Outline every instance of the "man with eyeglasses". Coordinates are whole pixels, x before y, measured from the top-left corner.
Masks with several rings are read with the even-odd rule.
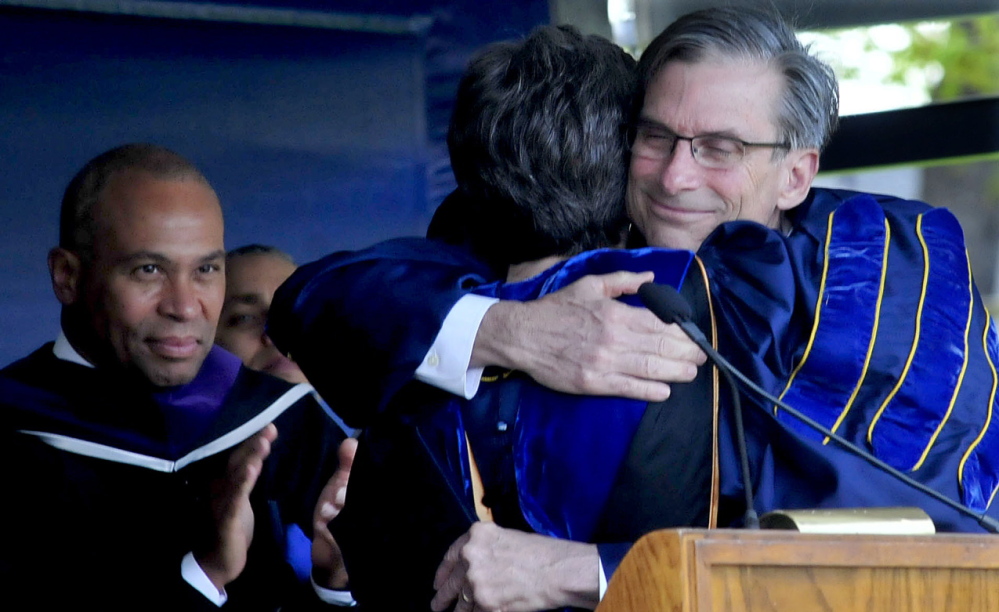
[[[696,12],[681,18],[654,40],[639,62],[640,103],[629,131],[632,141],[627,207],[634,225],[630,245],[695,250],[708,278],[710,297],[696,308],[716,330],[719,349],[758,382],[838,432],[980,512],[986,512],[999,480],[995,427],[990,420],[997,340],[971,279],[959,229],[947,211],[893,198],[811,188],[821,151],[838,122],[838,93],[831,69],[810,55],[787,25],[772,15],[735,8]],[[521,370],[548,387],[569,393],[622,396],[656,402],[677,397],[698,370],[675,327],[659,324],[647,311],[611,299],[638,286],[631,275],[594,276],[534,302],[490,301],[465,295],[472,276],[441,273],[433,256],[414,257],[376,250],[335,256],[305,270],[276,295],[272,334],[279,347],[292,351],[312,380],[335,371],[356,382],[351,418],[360,426],[413,377],[466,397],[473,395],[484,365]],[[919,505],[929,512],[941,530],[979,531],[977,524],[893,481],[801,427],[795,420],[764,406],[747,412],[756,509],[823,506]],[[667,431],[658,423],[642,423],[618,474],[618,486],[634,493],[602,517],[612,525],[623,517],[652,529],[670,503],[695,503],[701,491],[669,491],[665,470],[675,464],[722,473],[709,479],[710,498],[700,524],[731,525],[742,492],[727,415],[710,400],[670,402],[672,412],[715,415],[712,436],[666,444]],[[451,591],[475,594],[489,574],[489,552],[506,550],[495,530],[480,530],[452,556]],[[313,341],[317,334],[344,329],[371,359],[346,363]],[[318,283],[349,288],[320,300],[300,299]],[[601,553],[602,575],[610,576],[616,561]],[[711,370],[702,368],[693,386]]]
[[[633,152],[643,158],[664,160],[672,157],[679,142],[685,141],[690,143],[691,155],[699,164],[707,168],[724,169],[732,168],[744,158],[747,148],[759,147],[789,150],[790,146],[787,142],[769,143],[747,142],[734,137],[715,135],[708,135],[689,137],[680,136],[669,129],[647,120],[640,120],[635,123],[634,132],[631,138]]]
[[[638,218],[642,215],[651,215],[661,218],[665,227],[658,228],[659,222],[647,219],[643,226],[667,231],[671,229],[679,235],[664,237],[658,241],[667,244],[681,244],[688,243],[688,247],[695,250],[703,240],[697,240],[699,235],[676,229],[688,225],[684,221],[672,222],[672,217],[681,218],[684,213],[699,214],[704,218],[698,221],[712,232],[716,220],[734,212],[742,219],[757,216],[757,211],[751,210],[742,211],[724,203],[713,209],[666,204],[656,204],[642,198],[654,198],[640,188],[639,177],[647,177],[651,184],[648,189],[653,193],[665,191],[654,183],[667,171],[663,167],[683,164],[683,154],[677,152],[677,147],[684,142],[688,143],[690,159],[705,170],[731,171],[744,162],[746,155],[756,148],[779,150],[783,156],[791,146],[785,142],[747,142],[733,136],[710,134],[688,137],[679,135],[664,125],[649,119],[640,119],[634,124],[631,139],[633,184],[631,212]],[[759,212],[759,216],[769,216],[768,224],[779,218],[778,211],[771,212],[765,205]],[[673,172],[670,180],[683,180]]]

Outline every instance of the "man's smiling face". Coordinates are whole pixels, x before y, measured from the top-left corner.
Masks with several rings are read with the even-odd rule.
[[[781,212],[794,207],[803,200],[815,171],[806,177],[798,165],[802,160],[817,167],[818,152],[812,149],[785,152],[766,147],[747,147],[743,158],[729,168],[704,167],[693,158],[690,141],[679,140],[672,154],[663,159],[652,159],[633,152],[630,165],[628,196],[628,214],[651,246],[697,250],[706,237],[721,223],[737,219],[750,220],[775,228],[780,226]],[[684,137],[719,136],[750,142],[774,143],[781,140],[775,120],[784,78],[767,65],[752,61],[706,59],[695,63],[669,62],[659,72],[648,87],[639,119],[646,125],[657,126]]]
[[[136,371],[154,385],[169,386],[187,383],[195,377],[212,345],[224,297],[224,252],[222,212],[214,191],[204,182],[193,179],[164,180],[140,171],[126,170],[110,179],[93,211],[95,230],[92,260],[83,264],[80,291],[81,306],[86,310],[92,330],[89,335],[99,345],[80,347],[85,357],[98,364],[113,359],[120,366]]]

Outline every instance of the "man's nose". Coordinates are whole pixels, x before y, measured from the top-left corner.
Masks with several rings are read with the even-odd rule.
[[[201,311],[201,290],[191,279],[170,279],[164,288],[164,292],[159,304],[159,310],[161,314],[176,320],[189,320],[198,316]]]
[[[692,143],[688,140],[677,140],[673,148],[671,155],[664,159],[660,171],[660,183],[667,193],[673,194],[697,188],[703,183],[704,168],[695,159],[693,155]]]

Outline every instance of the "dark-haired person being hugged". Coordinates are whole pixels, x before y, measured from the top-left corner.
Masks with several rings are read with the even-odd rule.
[[[0,465],[6,492],[5,515],[11,522],[0,548],[0,582],[13,609],[188,610],[206,609],[271,610],[323,605],[309,583],[313,553],[310,537],[320,493],[337,469],[337,447],[345,435],[312,398],[310,385],[296,385],[243,368],[238,358],[213,344],[225,289],[222,209],[208,181],[188,160],[160,146],[136,144],[115,148],[91,160],[70,182],[62,203],[59,245],[48,254],[52,287],[62,305],[61,332],[57,339],[0,371],[0,408],[4,411]],[[341,569],[321,586],[344,587],[347,580]],[[322,591],[333,602],[352,603],[348,592]]]
[[[980,513],[998,513],[993,499],[999,487],[999,424],[994,413],[999,339],[970,274],[961,230],[949,211],[894,197],[812,188],[820,155],[838,121],[838,87],[830,67],[813,56],[780,17],[753,9],[717,8],[682,16],[655,39],[639,60],[637,105],[629,121],[628,214],[634,225],[630,243],[697,252],[682,287],[704,280],[694,309],[721,352],[769,391],[883,460]],[[669,402],[670,411],[646,410],[624,454],[598,525],[605,545],[577,551],[609,576],[615,566],[609,536],[627,538],[667,525],[684,509],[691,524],[737,525],[744,509],[743,487],[753,487],[757,509],[913,505],[927,510],[940,531],[982,531],[977,521],[882,473],[758,397],[746,396],[751,483],[741,479],[729,413],[714,398],[716,383],[679,401],[682,392],[698,387],[697,360],[649,312],[614,300],[638,286],[631,274],[588,276],[538,300],[490,299],[473,292],[491,273],[487,253],[461,259],[428,241],[419,249],[386,244],[366,251],[332,255],[294,275],[276,296],[271,334],[280,348],[293,352],[305,372],[340,390],[353,383],[350,419],[358,424],[401,409],[395,398],[414,377],[459,396],[477,398],[484,365],[521,372],[556,391]],[[538,602],[522,598],[524,584],[546,593],[557,592],[529,560],[518,565],[493,528],[473,528],[445,568],[437,604],[458,593],[460,609],[530,610]],[[534,560],[569,559],[559,540],[530,534]],[[347,359],[324,352],[323,338],[344,337],[366,350]],[[498,559],[526,569],[531,578],[496,584]],[[654,420],[664,414],[690,416],[679,430]],[[465,221],[488,233],[489,218]]]
[[[592,410],[576,411],[576,418],[525,425],[528,409],[557,399],[524,375],[498,371],[487,377],[474,401],[452,402],[452,396],[418,382],[399,392],[385,418],[375,420],[362,437],[343,514],[332,524],[344,551],[354,593],[362,606],[378,609],[419,610],[443,609],[456,601],[457,610],[506,608],[513,598],[521,609],[548,609],[567,605],[593,607],[599,590],[596,542],[626,536],[604,534],[594,522],[605,506],[615,469],[593,474],[572,450],[585,448],[603,457],[589,442],[618,424]],[[521,41],[492,44],[473,60],[460,83],[448,141],[458,187],[436,215],[430,232],[444,240],[464,245],[491,266],[477,274],[478,283],[498,275],[507,282],[479,288],[484,295],[534,299],[564,284],[571,268],[559,263],[579,253],[624,244],[628,223],[625,213],[627,134],[623,128],[634,94],[634,62],[624,51],[602,38],[583,36],[571,28],[544,27]],[[594,499],[537,499],[538,508],[525,515],[521,500],[544,494],[545,482],[536,482],[531,490],[518,487],[515,459],[524,443],[540,452],[551,476],[555,460],[576,478],[602,479]],[[677,335],[675,342],[692,364],[704,359],[694,344]],[[485,556],[491,560],[469,570],[475,588],[466,588],[464,557]],[[566,525],[548,519],[567,507],[587,516]],[[469,259],[464,248],[435,244],[441,255]],[[632,402],[631,420],[619,427],[635,429],[645,403]],[[622,274],[635,287],[652,275]],[[395,241],[396,248],[422,247],[423,241]],[[605,264],[612,269],[627,269],[617,258]],[[709,475],[701,472],[700,491],[707,491]],[[598,403],[608,413],[610,398]],[[559,413],[555,410],[542,410],[540,417]],[[572,413],[576,396],[567,396]]]

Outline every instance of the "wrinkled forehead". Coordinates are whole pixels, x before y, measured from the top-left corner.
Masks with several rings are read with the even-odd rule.
[[[714,134],[735,136],[749,140],[772,137],[776,129],[780,99],[783,88],[783,77],[773,66],[762,61],[721,56],[706,56],[695,62],[675,60],[667,62],[655,75],[646,89],[640,119],[662,124],[684,135]]]

